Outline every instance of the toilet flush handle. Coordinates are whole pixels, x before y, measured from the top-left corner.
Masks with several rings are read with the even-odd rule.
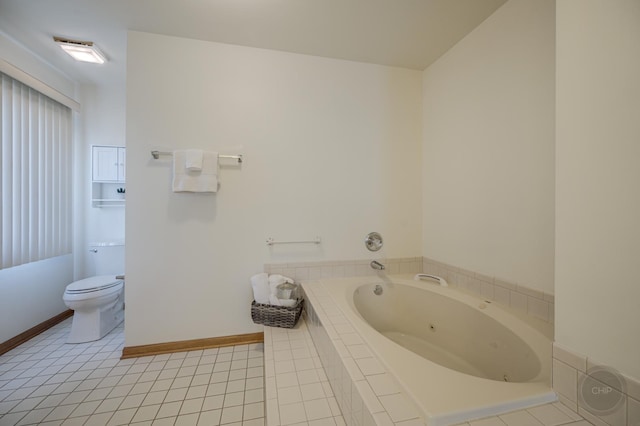
[[[98,250],[94,248],[95,249],[90,249],[89,252],[96,253],[98,252]]]

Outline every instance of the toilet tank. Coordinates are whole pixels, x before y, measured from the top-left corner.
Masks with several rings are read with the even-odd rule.
[[[124,242],[96,242],[90,244],[90,251],[95,267],[95,275],[123,275],[125,272],[124,266],[125,260],[125,247]]]

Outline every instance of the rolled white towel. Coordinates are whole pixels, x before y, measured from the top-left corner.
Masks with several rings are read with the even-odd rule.
[[[270,280],[269,283],[269,291],[271,296],[276,296],[277,294],[277,286],[285,282],[284,280]]]
[[[273,282],[278,282],[278,284],[280,284],[284,282],[294,283],[294,279],[278,274],[271,274],[273,275],[269,275],[269,281],[270,285]]]
[[[274,306],[282,306],[280,299],[279,299],[274,295],[270,295],[269,298],[269,304],[270,304]]]
[[[268,274],[264,273],[260,273],[255,275],[251,277],[251,283],[253,290],[254,299],[256,303],[265,304],[269,304],[270,300],[270,290],[268,278]]]
[[[290,307],[294,306],[297,302],[297,300],[295,299],[279,299],[280,302],[282,306],[289,307]]]

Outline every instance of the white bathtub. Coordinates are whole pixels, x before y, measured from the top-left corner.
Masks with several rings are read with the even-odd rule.
[[[536,327],[535,320],[520,318],[496,305],[454,289],[441,287],[436,282],[386,277],[377,279],[359,278],[322,280],[323,287],[386,368],[395,378],[406,394],[417,406],[430,426],[448,425],[554,401],[558,399],[551,388],[550,378],[552,353],[552,342],[545,332],[544,326]],[[382,295],[373,294],[377,284],[382,288]]]

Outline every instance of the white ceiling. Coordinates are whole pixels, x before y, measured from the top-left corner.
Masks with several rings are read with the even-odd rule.
[[[343,59],[417,69],[424,69],[472,30],[507,0],[0,0],[0,30],[73,79],[83,83],[99,83],[107,81],[124,81],[126,69],[126,33],[128,29],[147,32]],[[51,40],[54,35],[73,39],[94,41],[110,60],[102,66],[77,63],[63,53]]]

